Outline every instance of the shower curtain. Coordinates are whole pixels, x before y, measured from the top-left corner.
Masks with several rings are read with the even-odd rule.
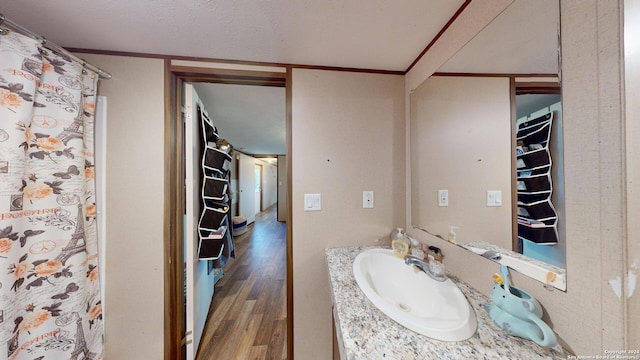
[[[93,144],[94,108],[98,76],[65,56],[42,47],[40,42],[10,30],[1,30],[0,35],[0,359],[99,359],[103,357],[103,330],[98,267]]]

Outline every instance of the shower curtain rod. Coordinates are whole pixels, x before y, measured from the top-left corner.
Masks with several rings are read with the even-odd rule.
[[[16,23],[7,18],[0,12],[0,26],[5,24],[14,29],[36,40],[40,41],[43,47],[49,48],[49,49],[67,56],[76,62],[81,63],[85,67],[97,73],[101,78],[108,79],[112,78],[111,74],[95,66],[88,63],[84,60],[73,55],[66,50],[60,46],[35,33]]]

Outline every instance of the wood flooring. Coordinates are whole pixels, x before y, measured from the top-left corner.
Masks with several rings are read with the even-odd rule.
[[[236,256],[225,268],[225,273],[215,286],[213,298],[197,354],[195,360],[234,360],[287,359],[286,278],[286,224],[277,221],[277,206],[272,207],[257,215],[254,223],[250,225],[246,233],[234,238],[236,249]]]

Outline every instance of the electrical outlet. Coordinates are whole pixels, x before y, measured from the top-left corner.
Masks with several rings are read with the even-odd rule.
[[[445,207],[449,205],[448,194],[448,190],[438,190],[438,206],[441,207]]]
[[[363,191],[363,208],[374,208],[374,192],[372,191]]]

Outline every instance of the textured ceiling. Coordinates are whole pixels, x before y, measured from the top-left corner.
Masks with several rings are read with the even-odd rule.
[[[559,30],[560,18],[559,0],[516,0],[442,66],[438,71],[443,72],[522,74],[557,74],[559,70]]]
[[[333,0],[236,0],[232,1],[210,0],[121,0],[97,1],[59,0],[53,1],[31,0],[6,0],[0,6],[0,11],[8,18],[64,47],[266,62],[404,71],[444,26],[464,2],[460,0],[369,0],[365,1]]]
[[[254,155],[278,155],[285,154],[285,88],[278,87],[220,84],[194,83],[193,86],[222,137],[227,139],[237,150]]]
[[[11,20],[64,47],[248,61],[400,71],[405,71],[462,5],[464,0],[366,0],[239,0],[231,1],[209,0],[61,0],[52,1],[31,0],[4,0],[0,6],[0,12]],[[514,73],[556,73],[558,69],[557,58],[558,0],[517,0],[438,70],[445,72]],[[251,154],[284,154],[284,90],[280,88],[207,84],[197,84],[196,88],[215,123],[234,146]]]

